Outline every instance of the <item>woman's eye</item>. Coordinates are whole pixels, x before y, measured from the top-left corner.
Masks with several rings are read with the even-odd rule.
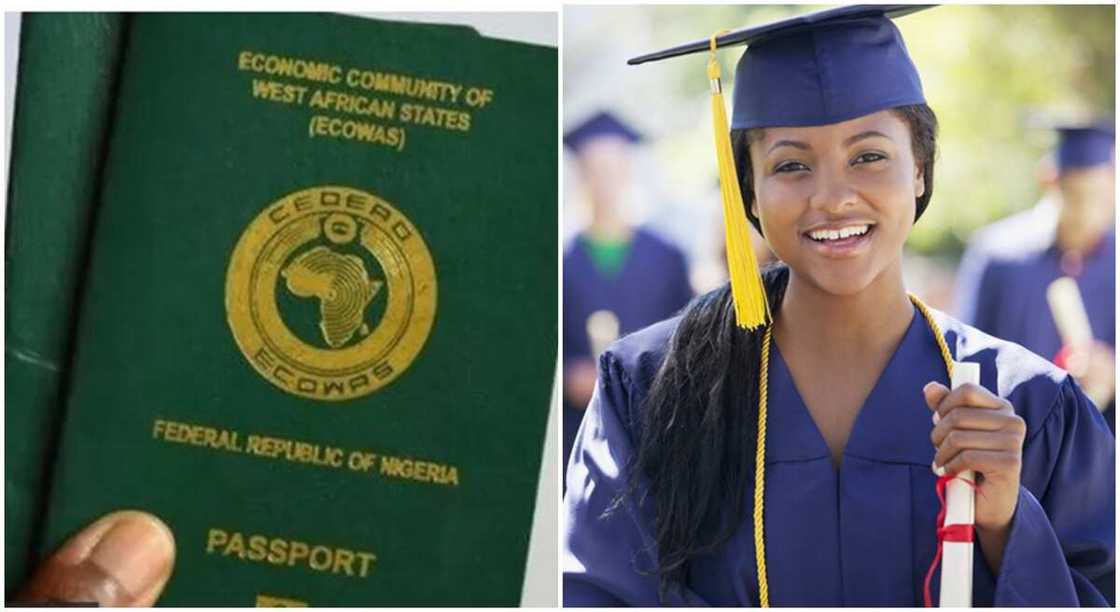
[[[867,152],[856,157],[853,163],[870,163],[886,159],[886,156],[879,153],[871,152]]]
[[[794,172],[804,170],[808,170],[808,167],[804,163],[793,161],[787,161],[781,163],[773,170],[778,173],[783,173]]]

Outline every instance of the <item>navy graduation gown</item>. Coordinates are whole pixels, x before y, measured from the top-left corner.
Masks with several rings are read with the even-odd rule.
[[[1064,275],[1061,265],[1061,255],[1057,248],[1050,247],[1023,256],[994,259],[984,269],[977,293],[974,326],[997,337],[1017,343],[1044,357],[1052,359],[1063,346],[1046,298],[1046,290],[1051,282]],[[1085,259],[1081,273],[1076,277],[1095,337],[1115,347],[1115,235],[1110,231]]]
[[[915,310],[915,318],[856,419],[838,471],[833,466],[828,448],[801,399],[779,351],[772,349],[766,470],[765,531],[771,605],[786,606],[921,606],[923,579],[935,553],[936,478],[932,471],[931,415],[920,390],[931,379],[948,384],[944,363],[924,318]],[[1016,345],[993,338],[940,313],[934,313],[956,360],[980,362],[982,385],[1010,401],[1027,423],[1020,494],[999,576],[991,575],[977,543],[975,548],[974,605],[1104,605],[1114,597],[1114,440],[1100,415],[1066,372]],[[634,423],[642,417],[640,407],[678,320],[673,318],[620,340],[600,358],[600,382],[571,454],[564,505],[563,564],[565,605],[657,605],[657,577],[649,572],[656,552],[650,503],[637,508],[630,500],[605,519],[602,514],[623,487],[625,467],[632,455]],[[745,491],[745,515],[739,531],[718,552],[692,561],[683,591],[666,604],[757,606],[759,601],[754,552],[750,491]],[[939,585],[935,577],[932,591],[936,603]]]
[[[621,269],[616,276],[604,276],[595,268],[580,237],[573,241],[563,256],[563,351],[565,364],[574,359],[593,357],[586,328],[588,317],[598,310],[609,310],[618,317],[621,336],[671,316],[685,305],[693,297],[685,257],[679,249],[647,230],[639,228],[635,230]],[[564,400],[564,459],[565,465],[586,406],[575,406]]]
[[[1045,196],[1031,208],[994,222],[976,231],[970,239],[958,265],[954,293],[955,316],[965,323],[975,325],[977,295],[981,279],[990,261],[1018,257],[1043,250],[1053,243],[1057,225],[1059,204],[1050,196]]]
[[[1046,358],[1053,359],[1062,347],[1062,342],[1047,301],[1046,290],[1051,282],[1064,275],[1061,264],[1061,254],[1056,247],[1051,246],[1016,257],[1001,257],[988,263],[981,277],[975,301],[974,325],[985,332],[1019,344]],[[1110,231],[1084,260],[1081,272],[1075,279],[1081,292],[1094,337],[1115,347],[1115,235]],[[1099,408],[1103,411],[1111,429],[1115,428],[1115,401]]]

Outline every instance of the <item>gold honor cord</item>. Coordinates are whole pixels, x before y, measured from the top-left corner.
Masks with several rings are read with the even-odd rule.
[[[721,192],[725,224],[726,253],[731,287],[738,326],[750,330],[766,325],[771,319],[765,291],[752,245],[729,136],[729,130],[722,90],[720,67],[716,53],[716,40],[718,32],[710,37],[710,54],[707,66],[707,73],[711,88],[711,106],[715,144],[719,169]]]
[[[770,607],[765,553],[764,526],[765,447],[768,397],[768,374],[772,328],[769,324],[764,331],[760,365],[758,420],[755,465],[755,483],[753,517],[754,539],[760,602],[760,607]],[[916,295],[908,294],[911,301],[920,311],[934,335],[951,381],[953,370],[953,359],[943,335],[927,306]]]
[[[753,517],[756,561],[761,607],[769,607],[768,580],[765,559],[764,524],[763,517],[765,474],[765,449],[768,397],[768,370],[770,358],[770,345],[773,325],[768,325],[765,330],[761,349],[758,416],[755,468],[755,483]]]

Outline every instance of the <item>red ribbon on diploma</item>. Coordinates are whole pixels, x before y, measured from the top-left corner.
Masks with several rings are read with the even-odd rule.
[[[1070,345],[1065,345],[1056,353],[1052,360],[1052,362],[1060,368],[1068,370],[1068,362],[1072,351]]]
[[[938,543],[936,553],[924,581],[924,607],[933,607],[931,593],[931,581],[942,555],[944,542],[974,542],[974,525],[956,524],[945,526],[944,523],[946,516],[945,491],[947,485],[951,480],[958,479],[975,489],[977,485],[973,482],[953,475],[945,475],[938,478],[936,485],[936,493],[940,503],[940,509],[936,519]]]

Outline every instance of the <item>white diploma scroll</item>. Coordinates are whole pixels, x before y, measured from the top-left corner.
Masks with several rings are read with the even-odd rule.
[[[1049,284],[1047,291],[1047,299],[1057,328],[1064,344],[1071,346],[1083,345],[1091,342],[1093,337],[1089,320],[1079,288],[1075,280],[1069,277],[1062,277]]]
[[[940,597],[940,607],[972,607],[973,542],[953,542],[945,541],[943,545],[943,554],[941,564]],[[960,479],[975,482],[975,477],[973,471],[966,471],[958,474],[956,478],[948,482],[946,489],[946,509],[945,526],[956,524],[973,525],[975,520],[975,490],[968,484]],[[980,368],[978,363],[964,362],[954,362],[951,385],[954,389],[966,383],[980,384]]]
[[[608,310],[597,310],[590,315],[586,323],[586,329],[590,344],[592,357],[597,360],[599,355],[612,343],[619,338],[620,324],[616,315]]]
[[[1062,277],[1049,284],[1047,291],[1047,298],[1054,321],[1064,345],[1078,350],[1087,357],[1092,349],[1093,337],[1091,326],[1081,293],[1075,280],[1069,277]],[[1107,408],[1112,396],[1107,384],[1091,386],[1086,384],[1084,391],[1101,411]],[[1065,366],[1076,376],[1083,376],[1087,363],[1075,364],[1071,363]]]

